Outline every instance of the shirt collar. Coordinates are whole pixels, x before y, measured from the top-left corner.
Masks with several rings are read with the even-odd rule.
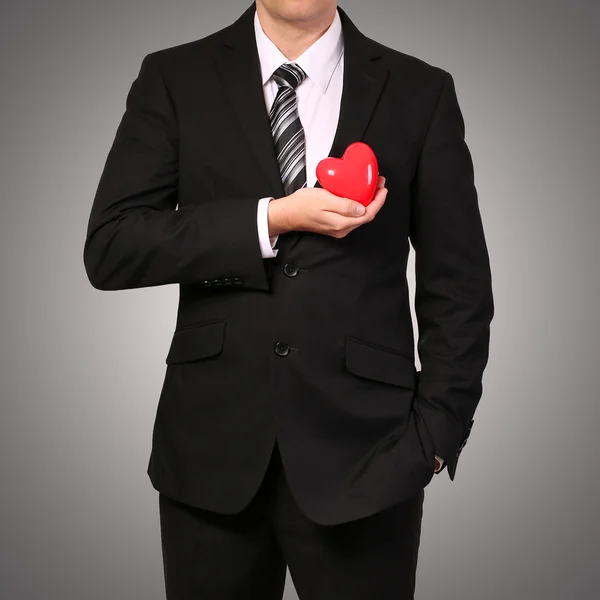
[[[298,57],[294,62],[300,66],[311,80],[317,85],[323,95],[325,94],[336,66],[343,52],[343,38],[341,21],[337,8],[334,18],[327,31]],[[261,69],[262,81],[263,86],[270,79],[273,73],[281,64],[290,62],[264,32],[260,23],[256,10],[254,16],[254,28]]]

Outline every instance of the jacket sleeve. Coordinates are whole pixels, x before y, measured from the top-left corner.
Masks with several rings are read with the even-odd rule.
[[[88,278],[95,288],[103,290],[119,290],[171,284],[191,284],[230,278],[237,288],[269,289],[268,271],[260,249],[256,217],[258,197],[207,198],[178,208],[178,124],[176,110],[159,68],[157,53],[151,53],[143,59],[139,73],[131,87],[126,100],[126,108],[107,158],[91,208],[83,254],[84,264]]]
[[[443,458],[453,481],[459,455],[470,433],[474,413],[483,391],[482,376],[488,360],[490,325],[494,312],[490,264],[476,192],[472,159],[465,141],[465,127],[452,76],[442,69],[443,81],[425,138],[411,191],[412,199],[410,238],[415,251],[415,309],[419,333],[417,348],[421,365],[415,404],[425,423],[438,455]]]

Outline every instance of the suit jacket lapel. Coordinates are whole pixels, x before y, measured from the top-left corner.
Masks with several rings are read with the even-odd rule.
[[[344,43],[344,66],[343,87],[338,125],[329,156],[340,158],[349,144],[357,141],[361,141],[385,86],[389,69],[376,60],[382,55],[376,44],[359,31],[342,8],[338,6],[343,29]]]
[[[231,25],[222,31],[222,46],[216,57],[223,84],[230,99],[233,112],[245,134],[252,152],[265,178],[265,196],[281,197],[285,194],[274,149],[261,81],[260,65],[253,24],[255,6],[255,2]],[[343,9],[338,4],[344,39],[344,66],[343,87],[338,125],[329,155],[340,158],[349,144],[362,139],[386,83],[389,69],[377,61],[381,54],[376,43],[365,36],[359,31]],[[280,236],[279,247],[298,240],[300,232],[289,232]]]
[[[255,157],[267,184],[265,196],[281,197],[285,194],[274,149],[271,131],[262,88],[259,57],[255,38],[253,21],[255,9],[255,2],[231,25],[222,31],[222,46],[216,56],[216,60],[222,79],[222,84],[230,98],[232,110],[247,138],[251,152]]]

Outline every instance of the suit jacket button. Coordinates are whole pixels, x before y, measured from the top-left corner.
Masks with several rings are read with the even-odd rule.
[[[234,285],[242,285],[243,281],[240,277],[234,277],[233,280]]]
[[[212,285],[214,286],[218,286],[222,285],[222,281],[219,279],[213,279],[212,281]]]
[[[289,345],[282,342],[277,342],[275,345],[275,351],[278,355],[283,356],[287,355],[289,352]]]
[[[284,266],[283,270],[286,275],[290,277],[294,277],[298,274],[299,270],[298,266],[294,263],[286,263]]]
[[[211,286],[212,284],[210,280],[203,280],[202,283],[202,285],[207,286]]]
[[[232,285],[232,282],[231,278],[224,278],[222,281],[223,285]]]

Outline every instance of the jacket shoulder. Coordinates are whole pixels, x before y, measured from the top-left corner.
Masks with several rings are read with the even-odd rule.
[[[430,63],[418,57],[385,45],[371,38],[367,38],[372,47],[378,51],[385,63],[392,70],[392,75],[397,74],[407,79],[413,84],[418,83],[436,88],[443,84],[450,74],[446,70],[439,66]]]
[[[204,59],[211,59],[214,54],[216,48],[220,46],[224,38],[223,35],[230,26],[228,26],[217,31],[198,39],[163,48],[150,52],[144,57],[144,61],[148,61],[159,64],[169,70],[175,67],[188,64],[193,61],[196,64]]]

